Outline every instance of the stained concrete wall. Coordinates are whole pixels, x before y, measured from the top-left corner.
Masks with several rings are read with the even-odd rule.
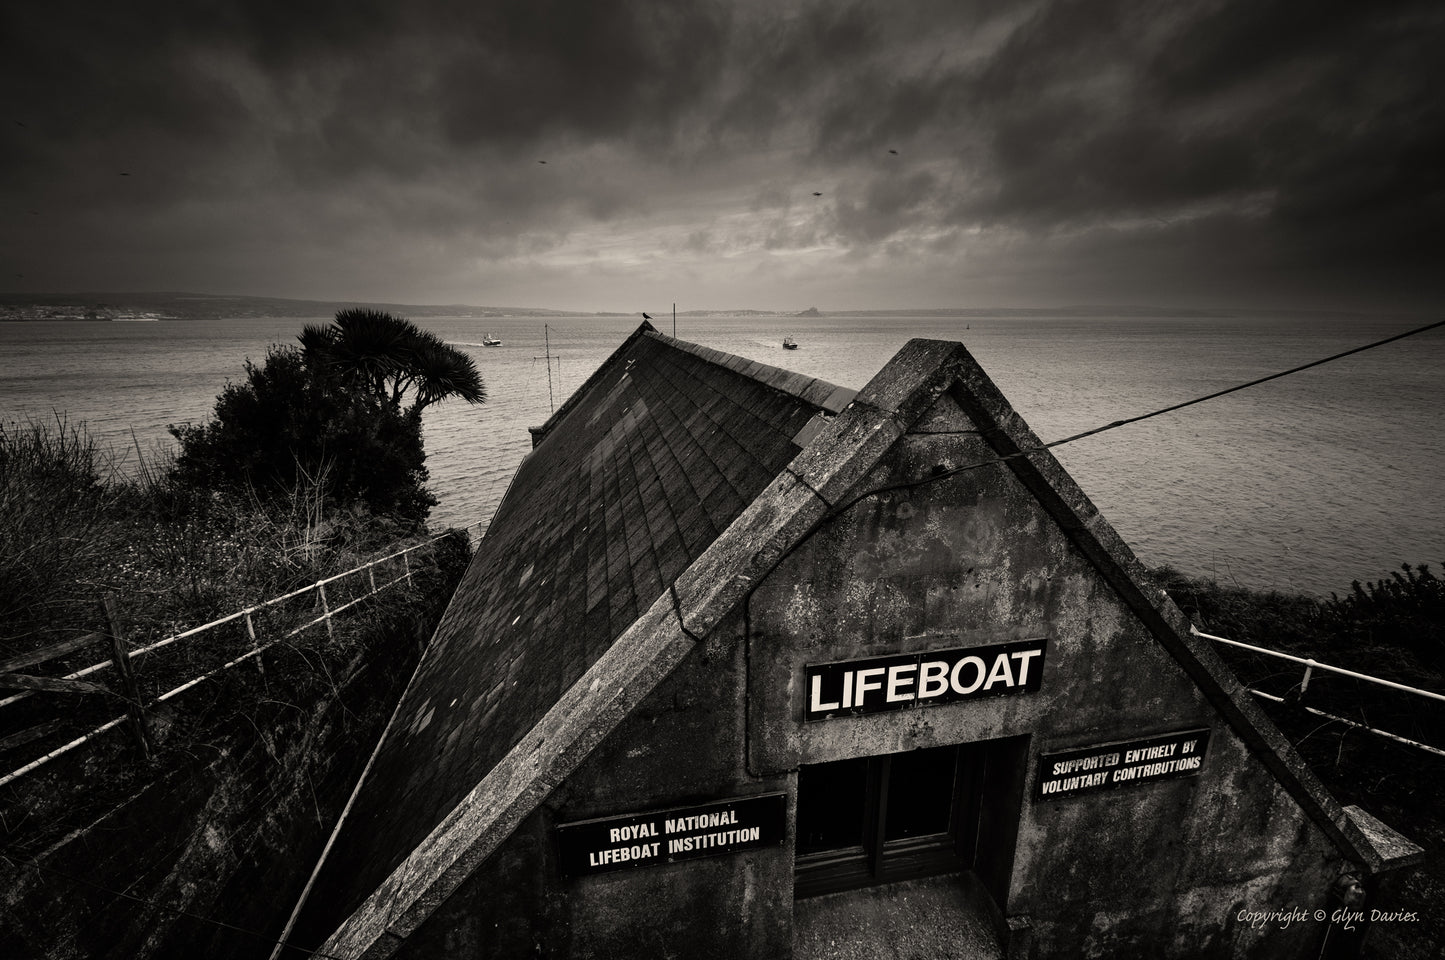
[[[1022,797],[1012,879],[1002,911],[1030,925],[1035,956],[1304,956],[1317,947],[1318,925],[1250,931],[1235,920],[1240,910],[1321,906],[1340,866],[1338,852],[1224,723],[1195,685],[1006,465],[994,465],[870,498],[829,523],[788,558],[752,596],[750,624],[750,764],[761,773],[789,771],[802,764],[1019,735],[1030,736],[1028,790],[1034,787],[1039,754],[1196,727],[1212,730],[1207,759],[1200,776],[1039,803]],[[964,646],[1049,637],[1041,689],[1034,693],[803,724],[805,664]],[[997,456],[947,396],[863,485],[866,490]]]
[[[740,610],[722,623],[682,666],[647,697],[631,715],[407,941],[396,956],[405,958],[534,956],[694,958],[787,957],[791,949],[792,831],[782,846],[678,862],[638,866],[590,876],[563,878],[557,865],[556,824],[786,790],[791,821],[795,778],[787,771],[761,778],[746,771],[746,731],[744,613]]]

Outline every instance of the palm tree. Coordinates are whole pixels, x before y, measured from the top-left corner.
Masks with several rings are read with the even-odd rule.
[[[409,412],[418,415],[426,406],[454,396],[476,405],[486,400],[485,386],[471,357],[406,319],[382,311],[354,308],[337,312],[333,325],[307,325],[299,337],[305,357],[347,387],[362,389],[379,402],[387,402],[399,410],[408,388],[416,388]]]
[[[473,404],[480,404],[486,400],[486,390],[472,358],[467,354],[451,346],[429,331],[420,330],[412,346],[412,381],[418,389],[413,409],[419,411],[432,403],[454,396]]]

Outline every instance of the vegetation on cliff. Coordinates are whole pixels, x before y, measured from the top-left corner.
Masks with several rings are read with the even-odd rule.
[[[434,500],[425,489],[420,410],[450,395],[480,403],[485,391],[469,360],[396,318],[370,314],[304,333],[301,347],[277,347],[221,393],[212,422],[178,432],[178,451],[105,450],[61,415],[49,422],[0,422],[0,661],[12,660],[111,625],[100,601],[107,597],[131,650],[243,611],[249,613],[131,659],[136,686],[131,697],[110,671],[92,676],[107,692],[0,691],[0,770],[0,906],[0,955],[50,957],[265,956],[387,718],[471,555],[464,531],[429,539],[423,522]],[[120,727],[47,761],[47,753],[139,705],[150,741],[148,758]],[[107,657],[103,646],[93,644],[22,671],[52,681]],[[354,333],[360,327],[395,335],[372,355]],[[394,560],[355,570],[416,541],[428,544]],[[44,763],[21,776],[8,776],[38,759]],[[353,601],[344,614],[313,622]]]
[[[49,957],[266,956],[265,937],[243,937],[191,914],[266,932],[299,892],[321,844],[470,556],[466,534],[456,533],[375,572],[375,583],[396,582],[331,621],[287,636],[320,612],[314,590],[248,617],[261,642],[275,641],[265,653],[160,704],[154,698],[253,649],[246,621],[239,619],[132,660],[154,752],[146,762],[122,729],[114,730],[0,788],[0,955]],[[301,484],[288,495],[264,498],[188,488],[162,458],[152,458],[128,475],[117,469],[118,454],[97,448],[81,425],[54,423],[0,424],[0,661],[102,627],[100,598],[110,594],[132,649],[311,584],[390,552],[412,523],[330,503],[324,486]],[[59,722],[53,733],[17,748],[0,748],[1,775],[125,712],[119,696],[41,693],[3,708],[0,736]],[[59,677],[105,657],[104,649],[88,649],[24,671]],[[332,608],[369,590],[365,574],[329,584]],[[110,673],[96,677],[115,689]]]

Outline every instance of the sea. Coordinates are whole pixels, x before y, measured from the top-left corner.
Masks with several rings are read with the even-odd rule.
[[[1143,562],[1250,588],[1328,595],[1348,592],[1352,581],[1386,578],[1403,563],[1445,563],[1445,445],[1442,441],[1445,328],[1055,448],[1053,453]],[[859,389],[912,337],[961,341],[1039,437],[1048,442],[1193,399],[1410,329],[1425,321],[1387,317],[1288,314],[1207,316],[1028,315],[993,316],[678,316],[677,337]],[[225,383],[244,380],[244,360],[262,361],[269,344],[293,343],[306,319],[0,322],[0,422],[82,422],[125,472],[170,442],[166,425],[207,420]],[[431,516],[433,528],[489,519],[531,443],[527,427],[541,424],[637,326],[641,317],[530,317],[520,318],[425,318],[415,321],[475,357],[488,391],[484,405],[448,401],[427,409],[424,426],[431,490],[441,499]],[[796,338],[800,349],[783,351],[783,336]],[[673,333],[671,317],[654,321],[663,332]],[[481,346],[488,334],[503,339],[500,347]]]

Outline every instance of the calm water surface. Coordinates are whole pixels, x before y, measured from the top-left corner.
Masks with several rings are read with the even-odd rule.
[[[1445,336],[1438,331],[1057,449],[1054,453],[1143,560],[1250,586],[1321,593],[1346,590],[1351,580],[1383,577],[1402,563],[1445,562],[1445,503],[1437,494],[1445,456],[1440,427],[1440,382]],[[911,337],[962,340],[1037,434],[1048,441],[1199,396],[1409,328],[1399,319],[1239,318],[847,318],[682,318],[677,333],[683,339],[859,388]],[[293,342],[305,321],[292,318],[240,321],[0,323],[0,419],[51,418],[58,410],[115,448],[123,468],[135,464],[135,444],[147,451],[168,440],[165,424],[206,419],[225,381],[242,379],[242,359],[262,360],[268,343]],[[567,318],[510,320],[430,319],[419,322],[476,357],[490,397],[478,408],[451,401],[428,410],[425,429],[437,523],[464,523],[489,516],[530,442],[526,427],[538,424],[637,326],[637,318]],[[544,349],[544,323],[554,358],[550,395]],[[488,332],[505,339],[500,349],[479,346]],[[782,336],[798,338],[802,349],[783,352]]]

